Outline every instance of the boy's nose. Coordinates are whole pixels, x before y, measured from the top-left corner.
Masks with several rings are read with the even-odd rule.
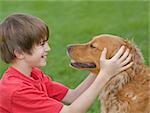
[[[49,45],[48,44],[45,51],[51,51],[51,49]]]
[[[49,45],[47,51],[51,51],[51,47],[50,49]]]

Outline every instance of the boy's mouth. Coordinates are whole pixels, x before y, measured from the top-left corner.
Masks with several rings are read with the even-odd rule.
[[[42,58],[45,58],[45,56],[42,56]]]
[[[40,57],[46,59],[47,57],[47,53],[46,55],[43,55]]]

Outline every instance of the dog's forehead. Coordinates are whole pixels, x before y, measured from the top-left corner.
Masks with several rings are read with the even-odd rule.
[[[98,35],[100,36],[96,36],[90,41],[90,45],[92,43],[93,46],[100,48],[106,47],[110,48],[114,49],[112,48],[120,47],[120,44],[121,46],[124,42],[124,40],[120,37],[112,35]]]
[[[122,38],[118,37],[119,36],[109,35],[98,35],[100,36],[95,36],[92,40],[93,44],[95,42],[108,42],[112,41],[111,42],[115,41],[119,41],[117,42],[122,41],[123,41]]]

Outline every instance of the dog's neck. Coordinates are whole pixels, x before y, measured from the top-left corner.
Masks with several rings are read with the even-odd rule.
[[[105,98],[109,98],[107,97],[111,95],[109,94],[111,94],[115,95],[121,88],[122,90],[122,87],[132,79],[126,72],[123,72],[117,75],[108,82],[104,87],[101,92],[99,96],[100,96],[100,98],[105,100]]]
[[[136,85],[136,83],[139,84],[139,83],[148,87],[148,86],[150,79],[150,69],[146,66],[143,64],[139,64],[135,66],[133,66],[134,68],[129,69],[117,75],[108,82],[102,90],[99,96],[99,97],[101,101],[101,109],[102,113],[130,113],[128,112],[122,112],[124,111],[128,111],[128,109],[129,103],[126,101],[124,101],[120,98],[119,98],[118,94],[123,91],[123,93],[122,93],[125,97],[126,98],[130,99],[131,101],[135,101],[136,97],[137,99],[137,95],[136,93],[131,91],[133,89],[129,90],[124,90],[128,84]],[[134,81],[134,84],[131,83]],[[115,112],[118,111],[120,112]],[[140,113],[139,111],[138,113]]]
[[[105,100],[105,98],[109,98],[107,97],[111,95],[115,95],[119,92],[118,91],[122,89],[124,85],[128,83],[137,75],[139,75],[139,73],[142,73],[138,71],[140,70],[144,70],[140,68],[143,68],[143,65],[141,64],[136,65],[138,64],[135,65],[131,67],[131,68],[127,70],[122,72],[111,79],[104,87],[101,92],[99,96],[100,96],[100,98]]]

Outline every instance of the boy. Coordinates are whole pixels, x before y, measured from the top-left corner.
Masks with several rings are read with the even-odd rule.
[[[112,59],[108,60],[106,58],[106,48],[102,53],[100,60],[101,66],[101,70],[97,77],[91,74],[83,82],[83,83],[73,90],[66,87],[58,83],[54,82],[38,68],[42,67],[46,65],[46,59],[50,48],[48,44],[49,31],[47,25],[43,21],[36,17],[30,15],[24,14],[14,14],[7,17],[0,25],[0,55],[2,60],[11,65],[4,74],[1,80],[0,85],[0,113],[85,113],[94,101],[103,87],[107,82],[111,78],[115,75],[124,70],[130,67],[133,63],[129,63],[131,58],[128,52],[123,53],[125,47],[121,47],[121,48],[118,52]],[[69,106],[63,104],[63,102],[70,104]],[[124,56],[128,56],[127,58]]]

